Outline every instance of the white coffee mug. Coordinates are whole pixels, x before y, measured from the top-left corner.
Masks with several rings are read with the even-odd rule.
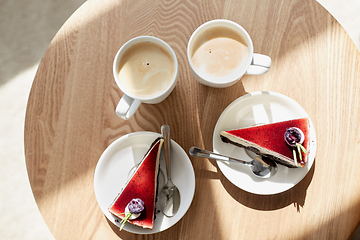
[[[196,79],[201,83],[208,86],[220,88],[228,87],[236,83],[244,74],[257,75],[266,73],[270,67],[271,63],[271,58],[265,55],[254,53],[252,40],[246,30],[241,26],[233,21],[222,19],[215,19],[217,20],[212,20],[205,23],[200,26],[194,31],[189,40],[187,48],[187,58],[193,74]],[[204,70],[207,67],[205,61],[200,67],[196,67],[193,61],[193,58],[197,50],[206,43],[215,38],[223,37],[223,31],[228,32],[228,31],[233,35],[239,36],[244,47],[244,56],[236,67],[229,74],[223,75],[212,75]],[[225,67],[229,68],[229,64],[225,64],[222,58],[223,62],[215,65],[215,68],[222,66],[223,63]],[[210,61],[211,57],[208,58],[204,57],[205,60]],[[212,44],[212,47],[216,48],[216,45]],[[207,51],[211,54],[210,48]],[[214,54],[206,56],[216,56]],[[212,71],[213,67],[208,71]],[[231,36],[229,39],[233,40]],[[203,47],[201,51],[205,50]],[[230,58],[226,56],[227,60]],[[222,59],[215,59],[220,61]],[[222,44],[217,46],[223,46]]]
[[[116,108],[116,114],[120,117],[126,120],[133,116],[141,103],[156,104],[165,100],[175,87],[178,77],[178,62],[175,54],[172,48],[164,41],[158,38],[151,36],[140,36],[132,39],[127,42],[120,48],[115,57],[113,65],[113,72],[114,78],[118,86],[124,94],[120,100]],[[167,78],[168,82],[160,88],[155,84],[148,84],[161,90],[154,95],[148,96],[144,94],[140,95],[133,89],[129,89],[129,76],[136,76],[123,73],[120,75],[120,70],[126,72],[123,69],[127,60],[131,58],[127,55],[131,56],[132,52],[139,55],[144,47],[146,44],[155,45],[160,49],[159,54],[165,53],[165,55],[161,55],[161,57],[169,58],[164,65],[157,60],[153,59],[153,56],[146,55],[143,59],[136,59],[142,62],[138,67],[142,73],[145,68],[153,67],[152,73],[148,72],[144,75],[144,79],[146,75],[146,82],[153,83],[149,81],[158,73],[153,71],[163,71],[159,74],[171,74],[171,78]],[[135,87],[142,88],[146,84],[140,84]],[[162,65],[171,66],[171,69],[167,69]],[[160,81],[159,84],[163,84]]]

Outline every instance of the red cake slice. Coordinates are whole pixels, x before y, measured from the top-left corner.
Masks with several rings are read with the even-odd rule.
[[[159,168],[159,160],[163,142],[163,138],[157,138],[143,158],[138,167],[126,184],[125,186],[115,199],[109,208],[109,212],[121,219],[125,219],[125,209],[126,207],[132,199],[139,198],[143,201],[145,207],[138,218],[131,220],[127,220],[127,222],[144,228],[153,229],[155,210],[155,204],[157,192],[157,180]]]
[[[309,147],[309,120],[305,118],[291,120],[251,127],[248,127],[234,130],[222,131],[220,134],[222,141],[233,144],[237,146],[243,147],[260,155],[264,155],[279,163],[292,168],[299,167],[304,167],[308,159]],[[292,127],[295,127],[301,130],[304,135],[304,141],[302,145],[305,149],[307,153],[300,151],[300,154],[296,149],[296,155],[294,158],[294,147],[289,146],[286,142],[284,136],[287,129]],[[299,158],[301,153],[301,159]]]

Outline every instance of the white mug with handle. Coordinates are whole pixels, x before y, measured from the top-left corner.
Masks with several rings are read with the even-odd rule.
[[[196,80],[205,85],[218,88],[228,87],[236,83],[245,74],[253,75],[264,74],[269,70],[271,63],[271,57],[262,54],[254,53],[253,43],[250,36],[244,28],[238,24],[232,21],[224,19],[216,19],[204,23],[194,31],[189,40],[187,48],[187,56],[191,71]],[[217,45],[214,42],[207,46],[204,45],[216,38],[227,38],[239,42],[245,47],[242,53],[243,57],[239,60],[231,57],[228,53],[233,51],[236,47],[223,47],[226,46],[231,46],[228,41]],[[194,57],[199,48],[203,52],[202,58],[198,58],[196,64]],[[231,71],[230,67],[237,61],[238,64]],[[221,73],[225,68],[228,72],[221,74]],[[232,56],[239,56],[239,54],[235,54]],[[213,47],[211,50],[209,46]],[[216,71],[215,69],[220,69]]]
[[[130,118],[134,115],[141,103],[156,104],[161,102],[166,99],[175,87],[178,77],[178,62],[174,51],[166,42],[158,38],[151,36],[140,36],[132,39],[127,42],[120,48],[115,57],[113,65],[113,72],[114,78],[120,90],[124,93],[116,108],[116,114],[120,117],[126,120]]]

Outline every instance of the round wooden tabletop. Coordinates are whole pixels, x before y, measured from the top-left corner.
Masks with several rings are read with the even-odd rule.
[[[185,1],[143,0],[134,1],[126,0],[88,0],[67,21],[53,39],[40,64],[30,93],[25,120],[25,154],[29,178],[36,201],[44,219],[56,239],[311,239],[349,239],[360,222],[360,168],[356,168],[360,149],[360,56],[356,47],[339,23],[315,0],[216,0],[212,1],[200,0]],[[288,191],[273,195],[256,195],[240,189],[227,180],[214,161],[191,157],[196,179],[194,198],[189,210],[179,222],[169,229],[151,236],[137,235],[124,231],[120,232],[104,215],[99,207],[94,194],[94,171],[100,156],[109,144],[123,135],[138,131],[160,132],[160,126],[165,123],[171,126],[173,139],[187,152],[192,145],[211,150],[213,130],[222,111],[233,101],[241,96],[254,91],[274,91],[288,96],[296,101],[306,110],[313,122],[317,133],[317,151],[314,164],[304,179]],[[229,19],[242,25],[252,37],[255,51],[272,57],[272,66],[267,74],[256,76],[247,76],[231,87],[220,89],[207,87],[198,83],[191,74],[186,55],[187,43],[193,31],[204,22],[219,18]],[[174,90],[164,102],[155,105],[143,104],[130,120],[121,120],[114,112],[122,93],[113,79],[112,65],[115,54],[126,41],[140,35],[152,35],[165,40],[174,50],[178,59],[180,70],[179,80]]]

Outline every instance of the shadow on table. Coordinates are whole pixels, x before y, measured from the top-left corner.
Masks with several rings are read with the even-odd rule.
[[[242,204],[250,208],[263,211],[270,211],[280,209],[292,204],[296,207],[298,212],[300,212],[302,207],[305,205],[305,201],[308,188],[313,178],[314,173],[316,165],[315,158],[313,165],[307,174],[300,182],[290,189],[281,193],[270,195],[260,195],[248,192],[239,188],[232,183],[226,178],[217,165],[215,160],[209,160],[214,167],[218,170],[215,173],[214,171],[202,170],[208,172],[205,174],[207,178],[214,179],[219,179],[227,192],[237,201]]]
[[[139,236],[144,236],[143,234],[139,234],[128,232],[124,230],[120,231],[118,226],[117,226],[104,216],[109,226],[116,235],[121,239],[127,239],[125,240],[134,239],[139,239]],[[147,235],[150,235],[157,234],[157,236],[160,235],[159,239],[170,239],[175,236],[178,236],[180,233],[180,225],[181,220],[175,224],[171,227],[163,231],[158,233],[152,233]]]
[[[296,207],[298,212],[300,212],[301,208],[305,205],[305,201],[308,188],[313,178],[314,173],[316,165],[315,159],[313,165],[307,174],[300,182],[290,189],[284,192],[272,195],[261,195],[250,193],[239,188],[233,184],[226,178],[218,167],[217,168],[219,178],[224,187],[229,194],[236,200],[240,203],[246,206],[257,210],[268,211],[280,209],[292,204]]]
[[[139,234],[134,234],[126,231],[124,230],[120,231],[118,226],[117,226],[114,224],[108,219],[104,216],[107,221],[107,222],[109,226],[116,235],[121,239],[136,239],[136,236]]]

